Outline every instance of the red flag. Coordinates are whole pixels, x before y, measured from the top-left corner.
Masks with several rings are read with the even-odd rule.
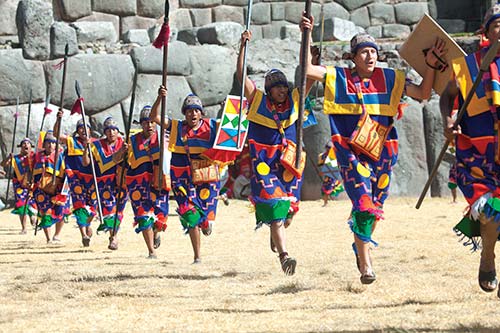
[[[71,110],[71,115],[76,114],[74,113],[82,114],[81,102],[82,104],[84,101],[83,97],[81,97],[76,100]]]
[[[63,60],[58,63],[54,65],[52,65],[52,68],[56,70],[60,70],[63,66],[65,62],[64,58]]]
[[[50,114],[53,110],[47,107],[44,107],[44,115],[46,115]]]
[[[156,48],[161,49],[164,45],[168,44],[169,39],[170,35],[170,28],[168,24],[164,22],[159,33],[156,39],[154,40],[153,45]]]

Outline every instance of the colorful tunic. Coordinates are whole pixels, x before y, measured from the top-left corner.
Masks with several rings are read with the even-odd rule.
[[[117,216],[116,227],[119,227],[123,218],[123,213],[127,200],[127,195],[125,190],[119,193],[117,184],[121,169],[113,160],[113,154],[123,146],[123,139],[119,136],[113,146],[110,146],[105,138],[92,142],[91,149],[96,167],[97,179],[103,217],[103,223],[99,226],[98,231],[104,231],[113,230],[115,222],[114,220],[117,212]],[[118,195],[120,200],[117,201]]]
[[[83,166],[82,158],[85,148],[76,135],[67,136],[65,160],[66,172],[68,184],[70,188],[71,201],[73,206],[73,214],[79,227],[85,227],[89,226],[92,219],[96,214],[96,197],[91,166]]]
[[[37,226],[41,229],[48,228],[54,224],[62,221],[64,217],[64,211],[67,204],[67,196],[61,193],[62,188],[64,181],[65,166],[64,159],[64,152],[61,150],[58,156],[58,160],[55,168],[54,165],[55,151],[49,156],[45,155],[44,151],[37,152],[34,157],[35,158],[34,165],[34,197],[37,205],[39,222]],[[56,178],[59,178],[58,184],[59,184],[55,194],[46,193],[41,186],[43,182],[42,178],[51,178],[55,170]]]
[[[498,129],[500,113],[500,57],[496,57],[490,66],[490,71],[485,73],[467,109],[460,122],[461,134],[457,135],[455,144],[457,165],[457,184],[471,207],[472,216],[476,221],[482,211],[488,217],[494,216],[497,222],[500,218],[500,163],[498,140]],[[479,72],[480,59],[488,49],[482,50],[462,58],[453,60],[453,70],[460,93],[458,98],[461,106]]]
[[[216,212],[220,187],[220,181],[197,184],[193,184],[191,172],[190,160],[199,160],[201,154],[212,147],[214,143],[217,129],[217,123],[216,119],[202,119],[202,125],[194,131],[181,121],[175,120],[170,120],[170,134],[169,149],[172,153],[171,165],[170,172],[175,199],[178,205],[177,211],[180,217],[181,223],[186,232],[191,228],[198,226],[204,229],[209,227],[209,221],[214,221],[216,216]],[[186,150],[186,145],[189,152],[189,157]]]
[[[23,155],[21,154],[15,155],[11,162],[11,167],[14,172],[14,176],[12,179],[15,197],[15,207],[12,211],[13,214],[22,215],[27,215],[32,216],[37,214],[35,201],[32,197],[28,199],[29,193],[28,185],[31,177],[31,171],[34,158],[34,152],[31,152],[30,155]]]
[[[381,218],[383,205],[388,195],[392,168],[396,164],[398,153],[398,139],[396,130],[393,126],[388,135],[379,160],[375,161],[363,154],[355,152],[350,143],[350,138],[354,131],[362,113],[361,103],[359,99],[353,77],[350,69],[328,66],[326,75],[324,111],[329,116],[332,139],[345,190],[352,202],[352,210],[350,224],[353,231],[362,241],[371,241],[372,225],[375,220]],[[403,72],[385,68],[375,68],[371,78],[360,83],[362,95],[366,110],[372,119],[385,126],[390,126],[393,122],[393,117],[398,111],[398,107],[405,88],[405,77]]]
[[[248,140],[253,172],[251,179],[251,186],[252,194],[249,199],[255,208],[256,223],[258,227],[264,224],[283,221],[298,211],[300,198],[301,180],[285,168],[280,161],[283,148],[283,136],[280,132],[272,111],[272,106],[267,96],[260,90],[256,90],[247,117],[249,121],[249,129]],[[296,143],[296,121],[298,117],[298,107],[299,93],[295,88],[289,95],[282,109],[276,110],[276,114],[280,120],[286,140]]]
[[[333,148],[323,153],[319,154],[318,159],[318,167],[320,167],[321,173],[323,180],[321,190],[322,195],[326,195],[332,197],[336,197],[344,191],[341,181],[340,174],[337,167],[332,166],[328,161],[329,156],[333,151],[333,156],[334,154]]]
[[[154,166],[158,167],[159,161],[159,142],[156,131],[149,139],[145,139],[142,131],[130,137],[128,160],[129,166],[126,176],[126,182],[134,214],[134,219],[137,233],[147,229],[152,228],[156,231],[164,231],[167,226],[167,222],[169,207],[168,197],[169,193],[168,187],[160,190],[153,186],[154,182],[158,182],[154,176]]]

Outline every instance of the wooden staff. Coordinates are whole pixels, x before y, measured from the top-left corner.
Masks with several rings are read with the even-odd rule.
[[[122,197],[122,193],[123,193],[122,189],[125,176],[125,171],[127,167],[127,154],[124,155],[121,165],[121,172],[119,176],[118,188],[115,195],[117,208],[115,213],[113,225],[113,238],[116,232],[118,217],[118,205]],[[124,144],[128,143],[130,136],[130,132],[132,121],[135,102],[136,91],[138,74],[138,70],[136,70],[134,75],[133,88],[131,98],[130,106],[129,110],[128,121],[126,125],[126,136],[124,142]]]
[[[14,126],[12,142],[11,147],[10,157],[10,161],[7,173],[7,177],[8,179],[6,195],[5,200],[7,205],[10,187],[12,169],[12,165],[14,157],[14,150],[16,138],[16,134],[18,118],[19,114],[19,97],[17,97],[16,106],[16,111],[14,115]]]
[[[297,121],[296,130],[296,159],[295,164],[298,169],[300,165],[302,151],[303,133],[304,111],[304,107],[306,87],[306,72],[305,74],[307,52],[309,51],[309,40],[308,36],[309,32],[309,29],[304,29],[302,33],[302,37],[300,57],[300,67],[301,69],[299,83],[299,113]],[[306,0],[305,5],[305,15],[310,18],[311,15],[311,0]]]
[[[66,44],[65,49],[65,53],[63,63],[63,74],[61,90],[60,97],[60,106],[61,110],[63,110],[65,82],[66,81],[67,63],[69,51],[69,46],[70,45]],[[57,127],[57,132],[55,152],[54,161],[54,171],[52,177],[52,184],[56,183],[57,164],[59,156],[59,145],[60,139],[61,125],[62,119],[58,122]]]
[[[170,31],[169,24],[169,4],[168,0],[165,0],[165,11],[164,22],[158,36],[153,43],[153,46],[157,48],[163,48],[163,56],[162,79],[162,86],[167,87],[167,75],[168,53],[168,43]],[[158,134],[160,145],[160,151],[158,179],[159,188],[162,189],[163,179],[163,171],[164,151],[165,141],[164,143],[165,130],[164,123],[166,115],[166,97],[162,97],[161,102],[161,112],[160,133]]]
[[[41,133],[43,130],[44,123],[45,121],[46,115],[50,114],[52,111],[49,107],[51,96],[52,95],[48,94],[45,101],[44,113],[42,119],[40,130]]]
[[[90,138],[91,137],[87,136],[88,139],[87,144],[87,149],[89,153],[91,169],[92,173],[95,190],[98,209],[99,218],[102,225],[103,223],[103,218],[102,207],[98,185],[97,178],[94,161],[93,155],[90,148]],[[83,101],[81,97],[81,92],[79,84],[77,80],[75,80],[75,89],[80,106],[83,123],[86,133],[88,129],[87,126],[85,111]]]
[[[245,84],[247,73],[247,52],[248,40],[245,40],[244,48],[243,53],[243,64],[242,83],[240,95],[239,112],[238,126],[237,137],[237,148],[240,149],[241,142],[241,123],[243,107],[243,102],[245,91]],[[247,10],[246,27],[246,31],[250,29],[251,14],[252,10],[253,0],[249,0]]]
[[[496,56],[500,46],[499,40],[495,40],[488,51],[482,59],[478,74],[474,81],[472,86],[465,99],[457,115],[457,117],[453,125],[454,130],[457,128],[464,114],[474,95],[479,84],[481,83],[484,73],[489,71],[489,66]],[[445,155],[449,145],[451,143],[452,137],[447,137],[447,138],[436,161],[428,179],[422,191],[415,207],[419,209],[431,184],[437,173],[441,162]]]
[[[322,2],[321,7],[320,17],[321,21],[320,40],[319,49],[318,64],[316,65],[321,65],[322,59],[322,51],[324,35],[324,11],[323,4]],[[321,81],[316,81],[315,100],[316,104],[317,103],[318,97],[318,89],[320,82]]]

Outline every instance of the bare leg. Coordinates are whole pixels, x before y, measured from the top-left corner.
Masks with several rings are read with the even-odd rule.
[[[272,240],[276,247],[279,254],[280,253],[287,252],[286,245],[286,238],[284,224],[281,222],[276,222],[271,224],[271,230],[270,228],[271,236]]]
[[[323,200],[323,207],[325,207],[328,203],[328,195],[326,194],[324,194],[322,198]]]
[[[143,236],[149,252],[149,256],[150,258],[154,258],[156,256],[153,244],[154,236],[154,234],[152,228],[148,228],[148,229],[142,231]]]
[[[22,230],[21,229],[21,234],[25,234],[27,233],[26,226],[26,222],[28,217],[27,213],[26,215],[21,215],[19,216],[21,224]]]
[[[454,203],[458,202],[456,201],[457,199],[457,190],[458,189],[455,188],[451,189],[452,198],[452,202]]]
[[[53,237],[53,240],[59,240],[60,233],[64,225],[64,220],[60,220],[62,221],[57,222],[55,226],[55,233]]]
[[[45,228],[43,229],[46,239],[47,243],[50,243],[51,241],[51,227],[47,228]]]
[[[194,263],[198,262],[201,259],[200,254],[200,247],[201,249],[200,240],[200,229],[197,225],[197,227],[191,228],[189,230],[189,234],[193,249],[194,255]]]
[[[375,274],[373,270],[369,251],[370,251],[369,243],[365,242],[360,239],[354,234],[354,239],[357,250],[357,256],[359,260],[359,270],[361,274],[360,281],[364,284],[369,284],[374,282],[376,278],[375,279]]]

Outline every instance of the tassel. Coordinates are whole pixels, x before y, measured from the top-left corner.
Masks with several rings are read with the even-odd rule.
[[[156,39],[154,40],[153,45],[156,48],[161,49],[164,45],[168,44],[168,43],[170,36],[170,29],[169,24],[165,23],[164,22],[159,33]]]
[[[81,97],[76,100],[71,110],[71,115],[76,114],[74,113],[82,114],[81,104],[80,101],[83,103],[84,101],[83,97]]]
[[[58,63],[54,65],[52,65],[52,68],[56,70],[60,70],[63,66],[65,62],[64,58],[63,60]]]
[[[44,115],[48,115],[48,114],[52,113],[53,110],[47,107],[45,107],[44,110]]]

